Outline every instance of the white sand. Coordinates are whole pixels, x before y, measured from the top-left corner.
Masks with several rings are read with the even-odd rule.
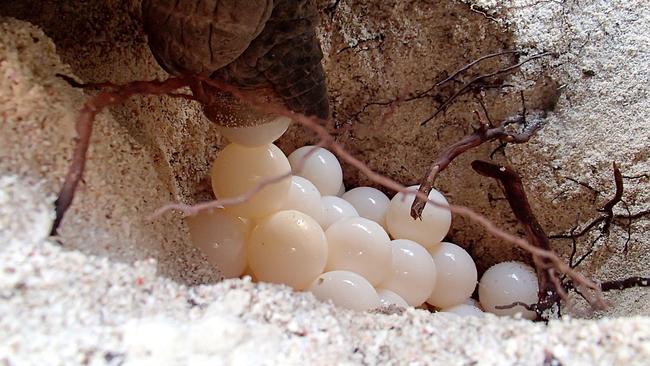
[[[650,359],[650,319],[639,317],[593,321],[553,321],[548,327],[523,320],[509,320],[488,315],[483,318],[461,318],[447,314],[434,314],[421,310],[411,310],[392,315],[355,313],[317,302],[311,295],[293,293],[286,287],[254,284],[245,280],[228,280],[215,285],[190,288],[156,276],[156,262],[148,261],[127,265],[73,251],[66,251],[45,239],[51,217],[38,190],[26,186],[18,179],[5,177],[0,182],[3,209],[9,206],[16,208],[13,224],[2,232],[1,243],[7,243],[0,248],[0,348],[0,360],[10,365],[75,364],[179,365],[260,364],[348,364],[409,363],[450,365],[473,364],[541,364],[547,351],[565,364],[642,364]],[[22,232],[34,233],[30,238],[20,238]]]

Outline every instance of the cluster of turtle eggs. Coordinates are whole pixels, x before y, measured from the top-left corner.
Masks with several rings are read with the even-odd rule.
[[[291,121],[281,117],[265,125],[247,128],[223,128],[222,133],[231,143],[220,152],[212,167],[211,175],[214,194],[220,198],[236,197],[252,190],[264,180],[292,172],[292,177],[279,180],[259,190],[242,203],[224,208],[205,211],[187,219],[193,243],[202,250],[210,261],[228,278],[250,275],[254,280],[288,285],[294,289],[310,291],[320,300],[331,301],[338,306],[355,310],[366,310],[393,304],[402,307],[417,307],[427,303],[442,311],[465,315],[480,315],[483,309],[503,316],[521,312],[522,308],[496,309],[497,305],[508,305],[514,302],[534,303],[537,296],[537,280],[531,268],[521,263],[507,262],[495,265],[484,274],[479,284],[480,304],[470,298],[477,284],[477,271],[473,260],[465,250],[454,244],[442,241],[450,227],[451,215],[448,209],[428,204],[424,208],[421,221],[410,217],[410,208],[415,196],[399,193],[390,199],[379,190],[369,187],[358,187],[345,192],[340,164],[332,153],[323,148],[308,146],[297,149],[287,157],[272,143],[285,132]],[[428,195],[431,200],[446,205],[447,201],[442,194],[434,190]],[[524,310],[523,317],[532,318],[534,314]]]

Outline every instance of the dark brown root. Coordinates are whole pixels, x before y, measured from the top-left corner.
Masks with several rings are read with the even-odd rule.
[[[521,178],[510,168],[482,161],[473,161],[472,166],[478,174],[497,179],[500,183],[505,196],[517,220],[524,228],[528,238],[536,246],[551,251],[550,242],[550,237],[546,234],[533,213],[524,190]],[[577,282],[567,274],[561,279],[549,263],[533,255],[533,260],[540,285],[537,304],[526,304],[519,302],[497,307],[497,309],[505,309],[520,306],[530,311],[535,311],[541,318],[543,312],[555,305],[560,309],[560,301],[568,299],[568,291],[573,290],[586,300],[595,310],[602,309],[599,297],[590,296],[586,293],[584,283]],[[572,239],[573,243],[568,265],[574,269],[592,253],[595,242],[609,233],[608,227],[603,226],[600,234],[592,244],[590,250],[576,260],[577,244],[576,239],[585,234],[592,228],[601,223],[610,223],[618,217],[613,212],[614,206],[622,201],[623,193],[622,175],[616,163],[613,164],[616,191],[613,197],[606,203],[601,211],[604,215],[595,220],[579,233],[575,233],[576,228],[572,229],[568,238]],[[597,292],[605,292],[613,290],[622,290],[634,287],[650,287],[650,278],[638,277],[631,277],[626,279],[604,282],[598,285]],[[624,217],[634,216],[630,214]]]
[[[556,54],[549,52],[543,52],[529,57],[524,60],[512,65],[493,71],[493,72],[477,76],[466,83],[450,97],[441,104],[433,114],[420,123],[421,127],[425,125],[446,109],[456,98],[472,90],[477,90],[489,88],[499,88],[503,86],[500,84],[486,83],[487,80],[493,77],[506,74],[515,71],[525,64],[544,57],[552,56],[556,56]],[[476,60],[462,68],[456,73],[452,74],[453,77],[466,70],[478,62]],[[518,51],[509,52],[507,51],[487,56],[492,58],[496,55],[502,55],[510,53],[522,53]],[[478,59],[479,61],[486,58],[486,55],[482,58]],[[443,81],[446,82],[447,78]],[[443,82],[438,83],[442,84]]]
[[[465,137],[444,149],[438,156],[422,179],[420,183],[419,191],[423,194],[428,195],[434,187],[436,179],[440,172],[447,168],[450,163],[457,157],[471,149],[488,142],[497,141],[501,141],[504,143],[516,143],[516,144],[528,142],[533,135],[542,127],[545,117],[545,112],[541,111],[534,112],[527,120],[525,106],[525,104],[522,113],[513,117],[504,120],[495,126],[489,119],[486,114],[487,121],[482,118],[478,112],[476,112],[477,118],[479,123],[479,127],[475,129],[473,133]],[[422,200],[416,199],[411,207],[411,216],[415,219],[419,219],[426,204]],[[511,131],[508,127],[515,124],[522,126],[521,131],[517,132]]]
[[[532,244],[546,251],[552,252],[549,239],[541,225],[534,214],[530,205],[520,177],[512,168],[483,161],[474,161],[471,166],[478,174],[498,180],[501,184],[503,192],[518,222],[524,227],[527,237]],[[568,300],[568,296],[560,281],[558,274],[550,261],[533,254],[532,258],[535,268],[539,284],[538,301],[535,311],[539,313],[557,303],[559,299]],[[606,305],[599,296],[594,296],[590,304],[593,308],[604,309]],[[589,284],[577,282],[583,287]]]
[[[78,135],[76,139],[74,151],[68,172],[65,177],[64,182],[55,202],[56,215],[51,230],[51,235],[56,235],[59,227],[74,198],[77,187],[83,175],[91,136],[93,123],[96,115],[107,107],[120,103],[132,96],[138,94],[150,94],[154,95],[167,94],[172,91],[189,85],[189,80],[185,78],[172,78],[162,81],[137,81],[122,85],[107,83],[83,85],[70,78],[64,78],[74,86],[94,88],[98,87],[112,89],[112,90],[101,91],[98,95],[91,97],[82,108],[76,122],[76,130]]]

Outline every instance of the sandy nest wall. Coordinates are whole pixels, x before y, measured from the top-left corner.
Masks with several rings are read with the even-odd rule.
[[[36,292],[16,292],[15,284],[44,276],[30,260],[26,247],[61,267],[63,283],[86,279],[78,291],[89,296],[74,308],[94,314],[97,283],[118,289],[139,310],[131,312],[106,303],[104,307],[123,315],[118,321],[88,317],[126,358],[139,353],[122,344],[129,332],[121,327],[126,319],[157,315],[193,325],[168,331],[179,337],[213,318],[222,322],[229,312],[250,312],[232,321],[232,331],[243,337],[241,320],[265,326],[252,339],[261,340],[272,334],[289,341],[267,344],[272,355],[278,349],[305,350],[303,342],[325,347],[309,356],[329,354],[330,360],[366,361],[381,360],[371,357],[416,357],[437,348],[410,333],[447,325],[450,321],[418,311],[389,317],[377,315],[357,316],[325,306],[314,311],[315,302],[307,295],[292,295],[278,286],[260,287],[233,280],[214,287],[191,289],[182,286],[218,281],[218,275],[189,243],[183,219],[172,214],[151,222],[145,217],[166,202],[176,200],[191,202],[208,198],[207,171],[222,144],[217,131],[193,104],[164,97],[137,97],[102,114],[96,121],[89,163],[81,189],[63,225],[57,247],[43,242],[52,215],[48,210],[63,179],[72,149],[76,113],[89,93],[71,87],[55,74],[75,75],[79,80],[123,82],[166,77],[150,54],[137,19],[137,2],[3,2],[0,15],[8,17],[0,25],[0,109],[1,113],[0,152],[3,255],[10,268],[12,260],[32,265],[6,280],[5,286],[17,294],[2,306],[25,307],[23,315],[29,316],[29,306],[48,308],[36,294],[65,295],[67,287],[57,280],[52,288],[34,286]],[[626,178],[625,200],[632,213],[650,207],[650,148],[648,52],[648,6],[641,1],[594,1],[587,5],[514,1],[506,8],[485,1],[475,6],[453,1],[430,2],[324,1],[321,35],[335,118],[340,123],[336,137],[374,169],[409,185],[417,181],[440,149],[471,131],[472,111],[479,106],[472,97],[461,97],[449,110],[422,127],[418,126],[453,90],[451,86],[430,97],[393,105],[388,102],[428,88],[447,74],[477,57],[503,49],[526,48],[558,52],[560,57],[545,59],[504,81],[515,86],[505,92],[487,92],[484,98],[493,119],[508,117],[520,108],[517,90],[525,90],[529,108],[542,108],[557,98],[558,104],[540,133],[527,145],[508,147],[494,159],[513,165],[523,176],[533,207],[549,233],[566,232],[578,222],[588,222],[613,192],[610,163],[617,160]],[[482,327],[476,344],[488,339],[497,343],[515,333],[534,345],[509,354],[497,351],[496,361],[541,360],[545,343],[560,359],[574,357],[563,342],[597,343],[599,338],[634,331],[626,346],[611,350],[613,356],[647,357],[648,334],[640,331],[648,320],[635,318],[617,323],[558,323],[551,328],[490,318],[483,323],[462,323],[451,333]],[[635,275],[650,276],[650,225],[647,219],[632,223],[627,254],[623,250],[628,233],[616,226],[580,269],[599,281]],[[467,205],[513,232],[518,230],[496,184],[473,173],[468,163],[477,158],[487,159],[495,144],[465,155],[440,177],[439,186],[454,203]],[[525,254],[488,236],[481,228],[456,217],[450,237],[477,257],[481,271],[498,260],[526,258]],[[636,289],[608,295],[612,310],[603,315],[649,315],[647,290]],[[295,127],[278,143],[286,152],[311,141],[311,136]],[[345,173],[347,187],[370,183],[347,166]],[[473,360],[482,353],[462,354],[460,344],[447,353],[450,360]],[[474,75],[516,61],[506,56],[477,68]],[[576,340],[561,334],[594,326],[597,334]],[[410,345],[402,348],[385,340],[395,327]],[[560,254],[568,255],[570,241],[553,242]],[[174,299],[161,308],[149,304],[166,297]],[[96,269],[96,274],[74,272],[83,265]],[[595,237],[582,240],[578,249],[583,253]],[[141,280],[150,285],[148,293],[134,286]],[[593,316],[578,305],[573,313]],[[441,335],[438,346],[455,342]],[[17,337],[34,328],[14,329]],[[247,342],[232,346],[244,353]],[[322,337],[315,333],[317,326],[327,331]],[[293,320],[298,330],[285,330]],[[235,355],[226,348],[213,352]],[[309,335],[298,340],[304,327]],[[284,319],[295,312],[298,320]]]

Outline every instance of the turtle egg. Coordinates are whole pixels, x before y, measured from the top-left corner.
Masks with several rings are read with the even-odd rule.
[[[289,155],[288,159],[294,174],[306,178],[314,184],[322,195],[336,196],[342,183],[342,169],[336,157],[329,151],[323,148],[312,146],[305,146],[297,149]],[[298,166],[302,163],[302,167]],[[306,157],[307,153],[310,156]]]
[[[516,302],[520,302],[526,304],[533,304],[538,302],[538,282],[534,269],[523,263],[511,261],[499,263],[489,268],[483,275],[479,284],[479,299],[481,304],[486,311],[502,316],[511,316],[520,312],[525,319],[536,319],[536,313],[519,306],[515,306],[507,309],[497,309],[496,306],[507,306]]]
[[[437,273],[436,264],[426,249],[417,243],[410,240],[402,239],[398,239],[390,242],[392,250],[392,264],[389,275],[381,284],[382,288],[393,291],[402,297],[410,306],[418,306],[425,302],[429,297],[434,289],[436,283]]]
[[[484,312],[477,307],[472,305],[464,304],[459,304],[454,306],[442,309],[441,312],[448,313],[452,313],[461,316],[470,316],[479,317],[484,315]]]
[[[334,223],[344,218],[359,216],[355,208],[348,202],[336,196],[323,196],[321,199],[321,215],[318,220],[323,229],[325,230]]]
[[[267,123],[248,127],[220,127],[218,128],[221,134],[233,143],[248,147],[255,147],[267,145],[272,143],[285,133],[291,121],[288,117],[279,117]]]
[[[410,194],[405,197],[404,193],[400,192],[394,196],[390,203],[386,216],[386,223],[389,233],[396,239],[409,239],[426,246],[438,243],[446,236],[451,224],[451,214],[450,210],[427,203],[422,213],[421,219],[413,219],[410,214],[410,209],[416,195]],[[442,194],[435,190],[431,190],[428,197],[435,202],[444,205],[448,205],[447,201]],[[419,186],[414,186],[407,188],[416,192]]]
[[[251,266],[247,266],[243,274],[242,273],[242,277],[245,276],[249,276],[253,282],[258,282],[258,280],[250,267]]]
[[[366,279],[358,274],[348,271],[332,271],[321,274],[313,281],[307,290],[312,292],[316,298],[322,301],[331,301],[337,306],[353,310],[362,311],[374,309],[380,306],[380,302],[379,297],[376,291]]]
[[[287,174],[291,171],[290,165],[287,159],[280,149],[272,144],[264,146],[251,148],[235,144],[228,144],[219,154],[213,165],[211,172],[212,186],[216,197],[220,199],[240,196],[254,188],[264,180]],[[292,181],[288,178],[266,186],[243,203],[229,207],[229,211],[238,216],[249,218],[260,218],[279,210],[286,201]]]
[[[304,213],[318,221],[321,219],[322,214],[321,195],[316,187],[311,182],[304,178],[297,176],[293,176],[291,179],[291,188],[290,186],[288,197],[283,207],[284,210],[293,209]]]
[[[385,215],[389,205],[390,201],[384,193],[372,187],[358,187],[346,192],[342,196],[342,198],[352,204],[360,216],[374,221],[385,227]]]
[[[428,247],[427,248],[433,259],[436,265],[437,273],[437,277],[435,287],[427,302],[430,304],[439,308],[446,308],[455,305],[460,304],[472,295],[476,287],[477,279],[477,270],[474,262],[470,255],[462,248],[452,243],[442,242],[442,243]]]
[[[190,234],[193,244],[205,254],[209,263],[217,267],[226,278],[232,278],[237,277],[243,274],[246,268],[246,250],[245,243],[252,227],[248,220],[232,216],[226,213],[224,209],[215,209],[211,210],[205,210],[196,215],[187,218],[187,222]]]
[[[301,290],[308,286],[317,276],[323,272],[327,259],[327,243],[323,231],[316,221],[307,215],[296,210],[286,210],[277,212],[260,221],[251,233],[247,249],[249,265],[258,280],[268,282],[285,284],[297,290]]]
[[[407,302],[401,297],[397,294],[392,291],[385,289],[377,289],[377,293],[378,293],[381,306],[388,306],[393,305],[404,308],[408,308],[409,306]]]
[[[373,286],[378,284],[387,276],[387,268],[390,268],[392,255],[389,236],[380,225],[370,220],[358,216],[337,221],[328,228],[325,233],[328,244],[328,257],[326,271],[339,270],[346,270],[354,272],[366,278]]]

